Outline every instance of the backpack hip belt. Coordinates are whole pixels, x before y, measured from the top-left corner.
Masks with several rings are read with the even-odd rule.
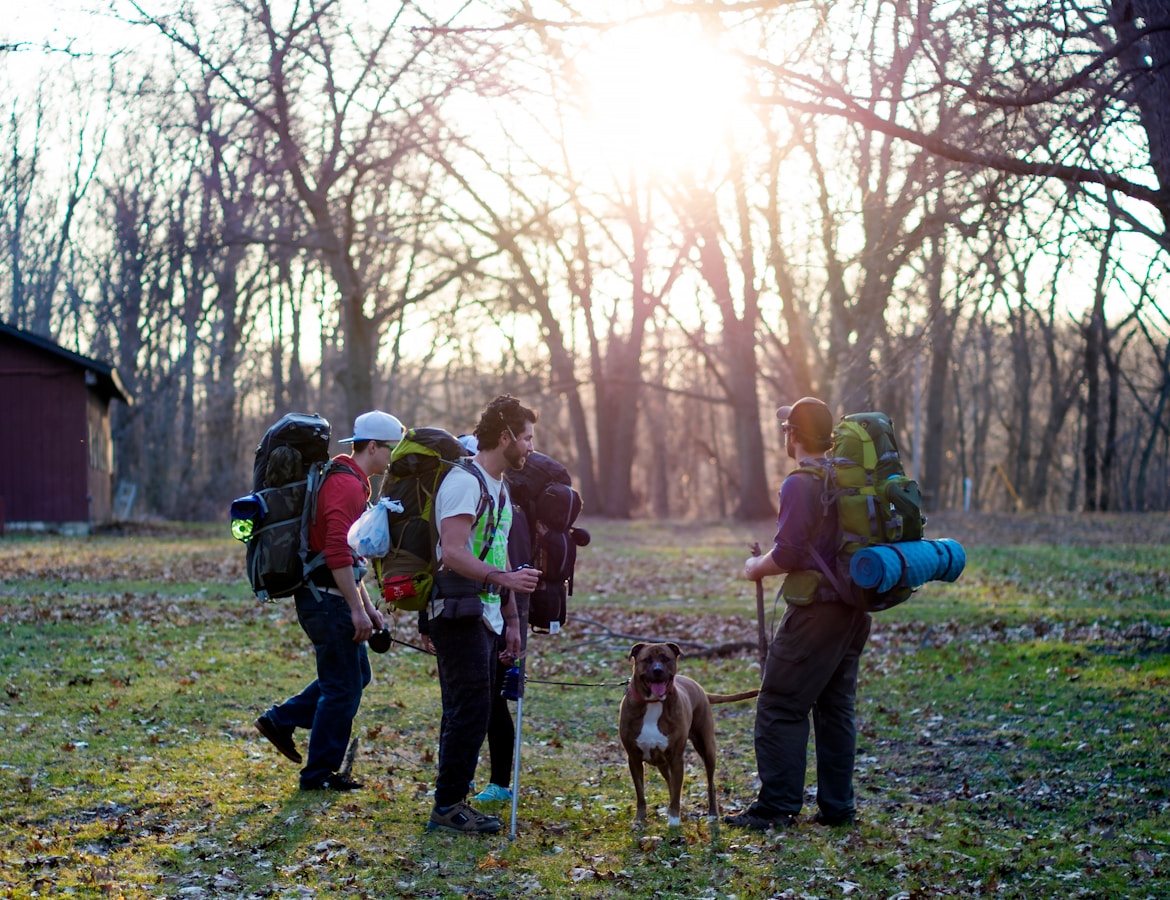
[[[435,598],[448,598],[472,596],[477,596],[483,593],[499,595],[501,591],[501,586],[484,582],[479,582],[461,575],[449,569],[440,569],[435,576]]]

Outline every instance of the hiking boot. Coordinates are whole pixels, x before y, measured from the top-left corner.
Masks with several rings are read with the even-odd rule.
[[[482,814],[463,801],[441,811],[439,807],[435,807],[426,826],[426,831],[444,830],[456,833],[479,834],[493,834],[501,831],[502,823],[499,818]]]
[[[355,781],[341,774],[334,773],[313,784],[301,784],[301,790],[325,790],[343,792],[352,791],[364,787],[363,783]]]
[[[837,816],[829,816],[820,811],[813,816],[813,821],[818,824],[833,827],[853,825],[854,820],[853,814],[845,814]]]
[[[492,802],[510,802],[513,798],[512,792],[509,788],[498,785],[494,783],[489,783],[489,785],[482,791],[474,796],[474,800],[481,803]]]
[[[277,726],[266,712],[255,721],[255,727],[280,753],[290,760],[296,763],[302,763],[303,759],[292,738],[293,728],[283,729]]]
[[[753,811],[749,809],[739,814],[725,816],[723,820],[726,824],[738,827],[748,828],[756,831],[783,830],[794,825],[796,821],[795,816],[784,814],[770,818]]]

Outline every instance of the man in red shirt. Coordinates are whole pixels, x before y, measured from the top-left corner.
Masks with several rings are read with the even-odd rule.
[[[362,583],[358,559],[347,543],[348,529],[367,507],[371,491],[369,477],[386,472],[393,448],[403,435],[403,427],[396,417],[376,410],[357,416],[353,436],[340,442],[353,444],[352,454],[334,457],[338,467],[323,483],[318,495],[316,516],[310,528],[309,554],[324,553],[325,564],[309,576],[316,588],[303,587],[294,594],[299,623],[315,647],[317,678],[299,694],[273,707],[257,719],[256,727],[284,756],[299,763],[303,760],[292,738],[295,728],[310,729],[308,757],[300,774],[300,788],[350,791],[363,786],[339,773],[350,739],[352,723],[371,675],[365,641],[385,624]]]

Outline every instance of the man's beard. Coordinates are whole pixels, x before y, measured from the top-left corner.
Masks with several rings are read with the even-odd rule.
[[[518,441],[505,448],[503,456],[505,461],[510,469],[514,471],[518,471],[522,469],[526,462],[527,456],[522,452]]]

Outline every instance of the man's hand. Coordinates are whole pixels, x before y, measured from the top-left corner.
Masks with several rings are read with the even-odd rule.
[[[360,644],[368,640],[374,630],[373,624],[370,617],[362,606],[351,611],[351,619],[354,629],[354,634],[353,643]]]
[[[385,621],[381,612],[371,598],[368,591],[363,583],[357,584],[359,596],[363,606],[373,625],[373,630],[377,632],[385,629]]]
[[[776,565],[771,554],[767,553],[760,555],[754,555],[747,558],[744,563],[744,578],[749,581],[759,581],[770,575],[783,574]]]
[[[505,589],[515,592],[528,594],[534,591],[539,581],[542,571],[528,566],[523,566],[514,570],[505,572],[497,572],[491,576],[491,580]]]
[[[513,665],[519,658],[522,651],[522,637],[520,633],[519,623],[506,625],[505,633],[506,648],[499,653],[500,662],[508,666]]]

